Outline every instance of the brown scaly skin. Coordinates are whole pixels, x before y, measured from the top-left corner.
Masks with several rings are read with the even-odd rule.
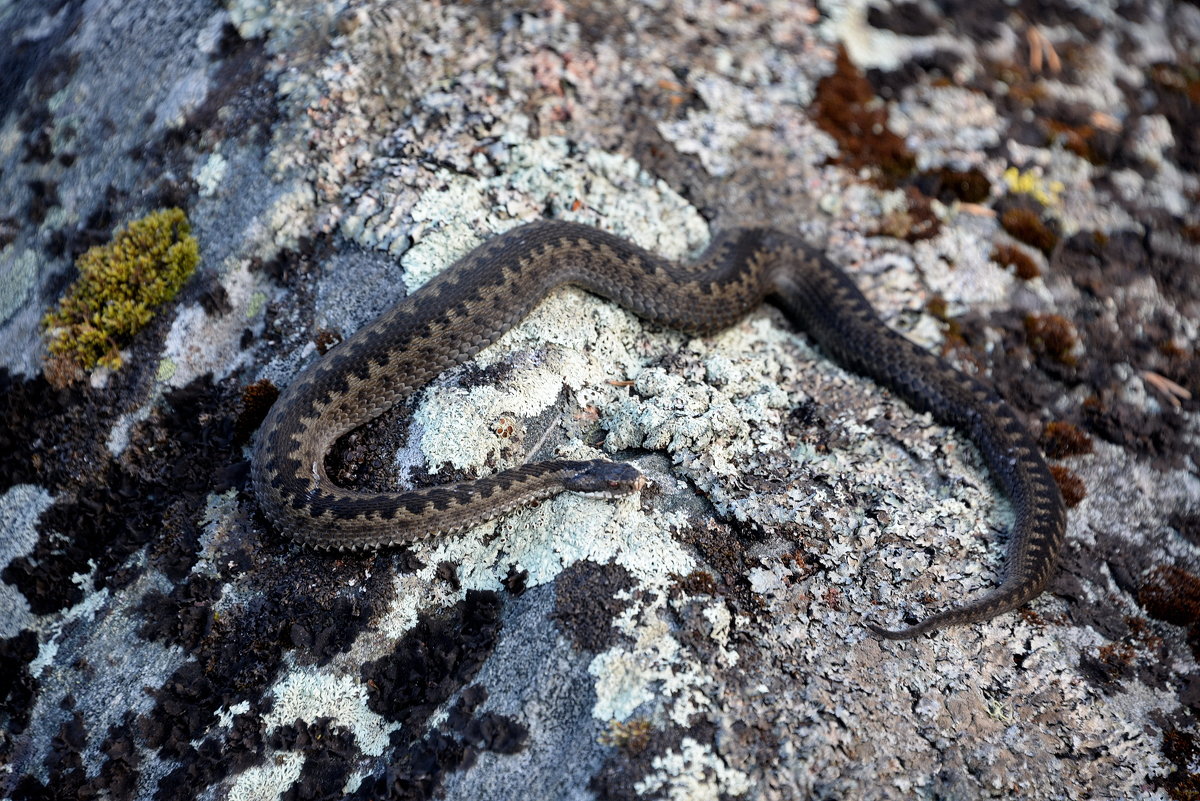
[[[993,476],[1011,501],[1016,513],[1002,584],[981,596],[895,632],[870,625],[880,636],[902,640],[949,625],[985,620],[1022,605],[1043,591],[1057,564],[1065,532],[1065,509],[1058,488],[1036,445],[1012,409],[992,389],[885,327],[851,280],[823,256],[796,238],[769,229],[747,228],[722,232],[695,263],[680,264],[659,258],[618,237],[587,226],[559,221],[528,224],[493,238],[307,368],[281,395],[264,422],[253,455],[253,482],[260,507],[275,526],[301,542],[320,548],[353,549],[403,544],[468,528],[526,503],[568,490],[611,495],[639,490],[644,480],[632,467],[600,461],[551,461],[529,464],[482,479],[400,493],[362,493],[339,488],[325,474],[324,457],[335,440],[421,389],[443,371],[469,359],[521,320],[551,289],[571,283],[608,298],[650,321],[701,336],[727,328],[767,299],[839,362],[893,390],[916,409],[966,433],[980,449]]]

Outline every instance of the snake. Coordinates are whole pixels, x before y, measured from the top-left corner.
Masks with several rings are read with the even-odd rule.
[[[949,626],[983,621],[1017,608],[1040,595],[1054,574],[1065,537],[1066,513],[1060,490],[1037,444],[1015,411],[994,389],[886,326],[852,279],[818,249],[797,236],[767,227],[737,227],[716,233],[703,253],[691,261],[670,261],[599,228],[559,219],[526,223],[492,237],[304,368],[280,393],[263,420],[253,445],[251,477],[256,499],[267,521],[286,535],[315,549],[356,550],[408,545],[432,537],[458,533],[522,506],[566,491],[612,498],[641,491],[647,480],[635,466],[603,459],[537,461],[475,479],[394,492],[360,491],[338,486],[327,474],[325,458],[337,439],[425,389],[438,375],[472,358],[520,321],[554,289],[570,284],[615,302],[648,322],[705,337],[729,327],[767,301],[838,363],[895,393],[915,410],[963,433],[976,444],[992,477],[1015,512],[1000,581],[975,597],[896,629],[867,624],[879,637],[905,640]]]

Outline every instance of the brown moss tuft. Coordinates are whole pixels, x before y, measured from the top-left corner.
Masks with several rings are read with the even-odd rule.
[[[1064,421],[1053,421],[1046,424],[1041,435],[1040,442],[1045,452],[1050,458],[1059,459],[1079,455],[1093,453],[1093,441],[1086,433],[1074,425]]]
[[[1016,276],[1023,280],[1031,280],[1040,276],[1041,271],[1035,259],[1030,256],[1017,246],[1007,244],[997,245],[990,255],[991,260],[1005,269],[1012,268]]]
[[[1005,231],[1016,239],[1037,249],[1048,255],[1053,251],[1058,242],[1059,238],[1037,214],[1028,208],[1009,208],[1002,213],[1000,220],[1001,224]]]
[[[1195,628],[1200,624],[1200,577],[1175,566],[1158,565],[1138,592],[1138,601],[1151,617],[1173,625]]]
[[[1026,316],[1024,322],[1027,342],[1032,351],[1041,356],[1045,356],[1065,365],[1072,366],[1076,364],[1076,350],[1079,344],[1079,338],[1074,328],[1069,321],[1059,315],[1049,314],[1033,314]]]
[[[1070,469],[1060,465],[1051,465],[1049,469],[1058,485],[1065,504],[1069,509],[1078,505],[1086,496],[1086,487],[1083,481]]]
[[[674,588],[690,596],[703,595],[716,596],[719,592],[717,582],[711,573],[701,570],[695,570],[686,575],[673,575]]]
[[[327,329],[320,329],[315,338],[315,344],[320,355],[324,355],[331,349],[342,342],[342,336],[337,332]]]
[[[963,171],[955,170],[944,167],[923,173],[917,179],[918,184],[926,194],[937,199],[943,203],[948,204],[956,200],[968,203],[984,203],[991,195],[991,183],[980,170],[974,168]]]
[[[835,72],[819,81],[816,91],[815,123],[837,141],[843,154],[839,162],[854,170],[865,168],[875,171],[883,185],[892,186],[900,179],[909,176],[915,168],[916,160],[901,138],[887,128],[888,112],[885,102],[876,96],[872,86],[850,59],[844,47],[839,47]]]
[[[245,387],[242,392],[241,409],[235,424],[235,438],[238,443],[246,443],[265,418],[269,410],[279,395],[279,391],[272,382],[266,379],[262,379]]]

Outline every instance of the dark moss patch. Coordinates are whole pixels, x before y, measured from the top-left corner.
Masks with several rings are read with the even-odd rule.
[[[38,683],[29,671],[29,665],[40,652],[37,639],[33,632],[26,630],[10,638],[0,640],[0,730],[7,732],[11,736],[0,743],[0,760],[7,754],[12,742],[11,738],[23,732],[28,724]]]
[[[1031,280],[1041,275],[1041,270],[1035,259],[1028,255],[1017,246],[1002,244],[993,249],[989,259],[1004,269],[1011,269],[1016,276],[1023,280]]]
[[[235,422],[235,438],[237,443],[246,443],[261,424],[279,395],[279,391],[269,379],[262,379],[244,387],[241,394],[241,409]]]
[[[20,590],[36,613],[48,614],[80,601],[83,591],[70,577],[94,572],[93,584],[97,590],[109,585],[120,586],[132,577],[121,570],[128,556],[150,543],[155,543],[152,560],[171,576],[186,575],[194,561],[200,531],[197,523],[209,492],[221,493],[234,486],[245,486],[249,473],[233,443],[233,393],[203,377],[164,396],[164,405],[150,419],[134,428],[127,457],[118,462],[108,461],[85,473],[89,481],[74,497],[61,499],[44,512],[39,522],[40,537],[32,553],[12,561],[4,570],[3,579]]]
[[[281,801],[332,801],[343,798],[342,790],[359,754],[353,734],[348,728],[334,725],[331,718],[319,718],[311,723],[298,720],[291,725],[278,728],[270,736],[270,746],[277,751],[296,751],[305,754],[305,761],[300,775],[294,783],[280,795]]]
[[[901,139],[887,127],[888,113],[886,106],[875,94],[872,86],[852,62],[844,48],[839,47],[835,72],[818,82],[815,100],[815,123],[838,142],[842,155],[838,162],[853,170],[866,169],[873,171],[882,184],[890,186],[911,174],[916,164],[915,158]]]
[[[471,590],[464,601],[420,619],[415,627],[404,636],[391,654],[362,666],[362,679],[369,687],[368,706],[386,719],[404,724],[405,728],[417,727],[442,703],[473,678],[496,645],[502,623],[500,619],[501,600],[497,593]]]
[[[610,622],[628,606],[629,600],[616,600],[615,595],[634,586],[632,578],[624,567],[613,563],[600,565],[589,560],[582,560],[563,571],[557,578],[555,584],[555,607],[551,617],[558,622],[560,630],[581,650],[598,653],[607,649],[616,641],[617,633]]]
[[[1006,210],[1001,214],[1000,221],[1003,229],[1016,239],[1037,249],[1048,255],[1052,253],[1058,242],[1058,235],[1039,217],[1037,213],[1027,208],[1016,207]]]
[[[939,31],[939,21],[927,15],[921,5],[915,2],[902,2],[884,9],[873,5],[868,8],[867,21],[870,26],[891,31],[903,36],[918,37],[931,36]]]
[[[681,592],[692,596],[701,595],[707,595],[714,596],[718,594],[718,586],[712,574],[703,570],[696,570],[686,575],[676,575],[672,576],[673,584],[673,596]]]
[[[923,172],[916,177],[915,184],[925,195],[935,198],[944,204],[948,204],[956,200],[968,203],[984,203],[991,195],[991,183],[981,171],[974,168],[967,170],[955,170],[944,167],[936,170]]]
[[[1086,433],[1077,427],[1065,421],[1051,421],[1044,426],[1040,439],[1040,443],[1048,456],[1056,459],[1093,453],[1093,441]]]
[[[1077,506],[1086,496],[1086,487],[1083,481],[1072,471],[1063,465],[1051,465],[1049,469],[1060,489],[1065,504],[1069,509]]]
[[[1186,629],[1187,641],[1192,650],[1193,656],[1200,659],[1200,577],[1179,567],[1160,565],[1154,569],[1138,591],[1137,600],[1149,616]]]
[[[923,52],[915,55],[895,69],[887,71],[872,67],[866,71],[866,76],[879,96],[885,100],[898,100],[905,88],[924,83],[952,83],[963,62],[963,56],[959,53],[948,50],[937,50],[930,52]]]
[[[1194,801],[1200,797],[1200,775],[1190,769],[1200,755],[1200,745],[1194,732],[1172,728],[1163,732],[1162,754],[1172,768],[1166,775],[1154,777],[1151,782],[1157,787],[1165,791],[1169,797],[1175,801]]]
[[[479,753],[485,751],[503,754],[513,754],[523,750],[529,732],[524,725],[510,717],[490,712],[477,713],[487,698],[487,691],[477,684],[464,689],[448,714],[445,726],[414,742],[402,732],[392,734],[392,751],[387,756],[385,769],[364,779],[353,799],[399,799],[405,801],[425,801],[436,796],[447,774],[473,766]]]

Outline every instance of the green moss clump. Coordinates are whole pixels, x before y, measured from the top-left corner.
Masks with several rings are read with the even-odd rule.
[[[54,362],[46,372],[60,376],[75,375],[98,364],[115,369],[121,366],[120,348],[151,320],[157,307],[174,297],[199,264],[199,249],[184,212],[177,208],[156,211],[118,231],[109,244],[91,248],[76,260],[80,276],[59,302],[58,308],[45,316],[43,323],[49,330],[50,341],[48,347]]]

